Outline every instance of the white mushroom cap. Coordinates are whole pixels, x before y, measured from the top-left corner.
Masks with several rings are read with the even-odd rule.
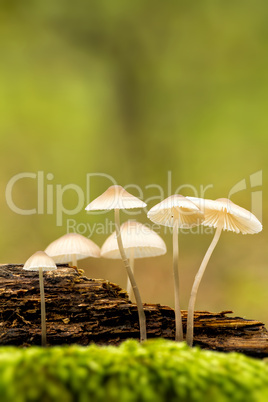
[[[23,268],[24,270],[33,271],[38,271],[40,267],[44,271],[48,271],[57,269],[56,265],[53,259],[47,255],[44,251],[38,251],[32,255],[25,263]]]
[[[166,253],[166,247],[165,243],[159,235],[155,232],[150,229],[146,226],[138,222],[132,221],[127,221],[121,225],[120,229],[122,238],[123,245],[127,258],[131,258],[130,257],[132,250],[134,258],[140,258],[157,256],[162,255]],[[116,235],[116,231],[106,239],[101,249],[101,256],[105,258],[120,259],[121,257],[118,247]]]
[[[68,233],[49,244],[45,251],[48,255],[54,259],[58,263],[66,263],[72,261],[74,254],[77,260],[83,259],[89,257],[93,257],[97,258],[100,257],[100,249],[94,242],[87,238],[77,233]]]
[[[115,185],[110,187],[101,195],[94,200],[85,208],[87,211],[98,210],[126,209],[139,208],[143,208],[147,205],[145,203],[136,197],[127,192],[121,185]]]
[[[262,229],[262,225],[260,221],[249,211],[237,205],[230,200],[225,198],[222,198],[215,200],[204,199],[192,197],[186,197],[197,205],[204,213],[204,218],[203,225],[215,228],[222,224],[223,226],[223,230],[232,231],[237,233],[241,232],[243,234],[252,234],[260,232]]]
[[[203,212],[191,201],[185,197],[181,195],[172,195],[150,209],[147,215],[149,219],[158,224],[171,227],[174,227],[176,220],[178,223],[178,227],[189,228],[199,225],[203,220]]]

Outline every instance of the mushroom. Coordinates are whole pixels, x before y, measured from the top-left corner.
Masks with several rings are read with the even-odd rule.
[[[38,271],[39,273],[40,294],[41,304],[41,324],[42,342],[42,346],[46,346],[46,323],[45,300],[44,290],[43,275],[43,271],[49,271],[57,269],[56,265],[53,259],[46,254],[46,253],[42,251],[38,251],[32,255],[25,263],[23,269],[29,271]]]
[[[204,213],[204,218],[203,225],[216,228],[216,231],[212,241],[207,251],[196,275],[192,289],[188,308],[187,327],[187,331],[186,340],[189,346],[192,346],[193,342],[194,322],[194,310],[197,292],[202,278],[209,260],[223,230],[231,231],[244,234],[252,234],[260,232],[262,229],[262,225],[258,219],[250,212],[243,208],[235,204],[231,200],[224,198],[213,200],[203,199],[191,197],[186,197],[196,204]]]
[[[83,259],[89,257],[100,258],[100,249],[93,241],[89,239],[84,236],[77,233],[69,233],[62,236],[48,245],[45,251],[49,256],[53,258],[55,262],[59,263],[63,263],[72,262],[72,265],[76,267],[77,265],[77,260]]]
[[[158,234],[139,222],[133,221],[127,221],[121,225],[120,230],[125,253],[130,262],[130,268],[134,274],[134,259],[139,258],[152,257],[162,255],[166,253],[166,244]],[[115,231],[105,241],[101,249],[101,257],[115,259],[120,259],[121,257],[119,250]],[[131,299],[131,284],[128,277],[127,286],[127,291]]]
[[[87,211],[98,210],[114,210],[115,224],[118,246],[122,260],[127,271],[128,276],[130,280],[133,291],[136,301],[138,311],[140,330],[140,338],[141,342],[147,339],[146,332],[146,320],[140,293],[123,247],[121,235],[120,230],[120,209],[139,208],[143,208],[147,205],[144,202],[127,192],[124,188],[119,185],[115,185],[110,187],[101,195],[94,200],[85,208]]]
[[[199,225],[203,219],[203,213],[194,203],[183,196],[175,194],[169,197],[164,200],[150,209],[147,215],[149,219],[158,224],[174,228],[173,229],[173,266],[174,282],[175,304],[175,320],[176,326],[175,341],[183,341],[183,332],[179,296],[179,284],[178,261],[178,232],[179,228],[190,228]]]

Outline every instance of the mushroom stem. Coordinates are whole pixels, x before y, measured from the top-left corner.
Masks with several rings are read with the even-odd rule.
[[[40,290],[41,308],[41,324],[42,342],[42,346],[46,346],[46,320],[45,301],[44,289],[43,276],[43,271],[41,267],[39,267],[39,280]]]
[[[194,311],[197,292],[201,281],[208,263],[213,251],[217,244],[221,234],[222,230],[222,225],[217,227],[215,234],[211,243],[205,255],[198,271],[195,277],[194,283],[191,292],[188,308],[187,325],[187,329],[186,340],[188,345],[191,346],[193,345],[194,325]]]
[[[131,248],[130,249],[130,257],[129,259],[130,267],[132,271],[132,272],[134,276],[134,255],[135,251],[133,247]],[[131,301],[132,295],[132,288],[131,283],[129,278],[128,276],[127,283],[127,292],[129,296],[129,297]]]
[[[72,254],[72,265],[76,267],[77,267],[77,259],[76,254]]]
[[[146,330],[146,319],[141,298],[140,295],[134,276],[131,269],[123,247],[122,239],[120,231],[120,224],[119,209],[114,209],[115,221],[115,226],[116,232],[119,251],[128,275],[133,291],[136,301],[138,311],[140,330],[140,341],[142,342],[146,340],[147,339]]]
[[[179,298],[179,282],[178,261],[179,254],[178,239],[178,221],[176,220],[174,224],[173,231],[173,267],[174,283],[175,305],[175,340],[178,341],[183,341],[183,331],[181,313]]]

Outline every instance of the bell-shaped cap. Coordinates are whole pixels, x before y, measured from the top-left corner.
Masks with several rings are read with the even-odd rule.
[[[192,197],[186,197],[197,205],[204,213],[204,218],[203,225],[215,228],[221,225],[223,230],[232,231],[237,233],[248,234],[252,234],[260,232],[262,229],[262,225],[260,221],[256,217],[256,216],[249,211],[241,207],[234,203],[230,200],[225,198],[221,198],[216,200],[205,199]]]
[[[24,270],[33,271],[39,271],[39,268],[42,268],[43,271],[48,271],[57,269],[56,265],[53,259],[47,255],[44,251],[38,251],[32,255],[25,263],[23,268]]]
[[[122,186],[118,185],[113,185],[107,189],[104,193],[91,202],[85,209],[88,211],[99,210],[125,209],[139,208],[143,208],[147,205],[145,203],[136,197],[127,192]]]
[[[58,263],[67,263],[72,261],[74,254],[77,260],[83,259],[89,257],[100,258],[100,248],[91,240],[77,233],[68,233],[57,239],[48,245],[45,251],[48,255],[54,259]]]
[[[149,219],[158,224],[170,227],[174,227],[176,222],[178,227],[189,228],[200,225],[204,218],[203,213],[194,203],[185,197],[181,195],[172,195],[150,209],[147,215]]]
[[[134,258],[141,258],[157,256],[162,255],[166,253],[166,247],[165,243],[159,235],[155,232],[150,229],[146,226],[138,222],[134,221],[127,221],[121,225],[120,229],[124,250],[128,259],[133,252]],[[120,259],[121,257],[118,247],[116,232],[114,232],[107,238],[103,245],[101,249],[101,256],[105,258]]]

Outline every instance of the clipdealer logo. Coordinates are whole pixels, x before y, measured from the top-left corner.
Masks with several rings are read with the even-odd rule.
[[[55,222],[57,226],[63,226],[63,220],[64,216],[70,216],[73,218],[67,220],[67,232],[72,231],[76,231],[89,237],[93,234],[93,229],[97,230],[101,233],[106,233],[114,230],[107,220],[101,227],[94,228],[87,224],[75,222],[74,216],[83,210],[87,204],[91,202],[96,195],[92,196],[92,189],[96,187],[96,183],[105,182],[106,189],[110,186],[118,184],[112,176],[105,173],[87,173],[85,181],[85,187],[83,188],[74,183],[63,185],[54,182],[54,174],[41,171],[35,172],[22,172],[11,177],[6,186],[5,195],[8,207],[15,213],[19,215],[41,215],[45,214],[50,215],[55,215]],[[172,172],[168,170],[166,184],[164,188],[158,184],[153,183],[147,185],[143,188],[135,184],[129,184],[123,187],[129,192],[132,193],[137,197],[143,200],[149,207],[144,209],[146,213],[154,205],[162,201],[170,195],[184,193],[192,197],[207,198],[211,198],[207,193],[214,187],[213,184],[205,185],[200,185],[198,189],[190,184],[184,184],[174,189],[172,181]],[[251,199],[251,211],[260,220],[262,220],[262,192],[263,172],[260,170],[251,174],[248,178],[244,178],[234,185],[230,190],[228,196],[229,200],[236,193],[250,189]],[[29,186],[33,195],[34,207],[25,208],[20,205],[18,199],[15,203],[14,194],[19,185],[24,183],[26,180],[30,180]],[[64,204],[64,200],[67,196],[72,198],[76,204],[73,208],[67,208]],[[129,216],[137,216],[143,212],[140,210],[126,210],[125,213]],[[107,211],[92,211],[91,214],[103,214]]]

